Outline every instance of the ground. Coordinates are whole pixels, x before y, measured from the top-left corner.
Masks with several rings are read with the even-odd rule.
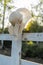
[[[43,59],[37,58],[27,58],[29,57],[25,58],[25,60],[26,60],[39,63],[43,64]]]

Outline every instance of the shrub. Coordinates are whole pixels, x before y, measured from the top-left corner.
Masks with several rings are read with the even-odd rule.
[[[35,57],[42,58],[43,60],[43,47],[41,47],[35,43],[32,43],[31,41],[32,44],[29,43],[31,42],[25,42],[27,43],[23,42],[22,49],[22,58],[31,57]]]
[[[9,33],[8,30],[8,28],[5,28],[4,31],[5,35],[7,33]],[[0,29],[0,35],[2,33],[2,29]]]

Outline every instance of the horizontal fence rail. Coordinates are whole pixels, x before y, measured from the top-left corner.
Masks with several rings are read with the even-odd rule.
[[[43,41],[43,33],[23,33],[22,40],[23,41]],[[15,38],[15,36],[8,34],[0,34],[0,40],[11,40]]]
[[[15,36],[8,34],[0,34],[0,40],[14,40]]]
[[[23,37],[22,40],[25,41],[43,41],[43,33],[23,33]]]

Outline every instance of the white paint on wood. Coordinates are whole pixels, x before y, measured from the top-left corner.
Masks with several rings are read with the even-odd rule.
[[[21,60],[20,52],[21,53],[21,37],[19,33],[18,38],[16,38],[16,36],[13,36],[9,34],[0,34],[0,40],[12,40],[12,49],[11,49],[11,56],[10,57],[9,56],[5,56],[5,55],[0,54],[0,65],[14,65],[15,64],[15,65],[20,65],[21,64],[21,65],[42,65],[34,62],[26,61],[25,60]],[[23,40],[24,38],[28,38],[28,40],[34,40],[34,39],[31,39],[31,37],[35,36],[35,38],[37,38],[37,34],[38,34],[38,36],[40,36],[43,39],[42,37],[43,37],[43,33],[24,33],[24,35],[23,35]],[[39,41],[43,41],[39,39]],[[28,36],[31,36],[28,38]],[[37,41],[36,39],[35,41]],[[25,36],[25,37],[24,36]],[[27,37],[26,37],[27,36]],[[39,37],[38,37],[39,38]],[[30,39],[29,38],[30,38]]]
[[[15,40],[15,36],[8,34],[0,34],[0,40]]]
[[[16,39],[16,37],[8,34],[1,34],[0,36],[0,40],[12,40],[12,47],[11,52],[11,56],[7,56],[0,54],[0,65],[15,65],[13,64],[18,65],[19,65],[20,61],[20,57],[19,54],[21,51],[21,40],[20,39]]]
[[[27,41],[43,41],[43,33],[24,33],[23,36],[22,40]]]

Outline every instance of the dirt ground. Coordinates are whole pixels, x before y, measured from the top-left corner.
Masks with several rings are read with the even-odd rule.
[[[27,60],[34,62],[41,63],[43,65],[43,59],[39,58],[31,58],[28,57],[24,59]]]

